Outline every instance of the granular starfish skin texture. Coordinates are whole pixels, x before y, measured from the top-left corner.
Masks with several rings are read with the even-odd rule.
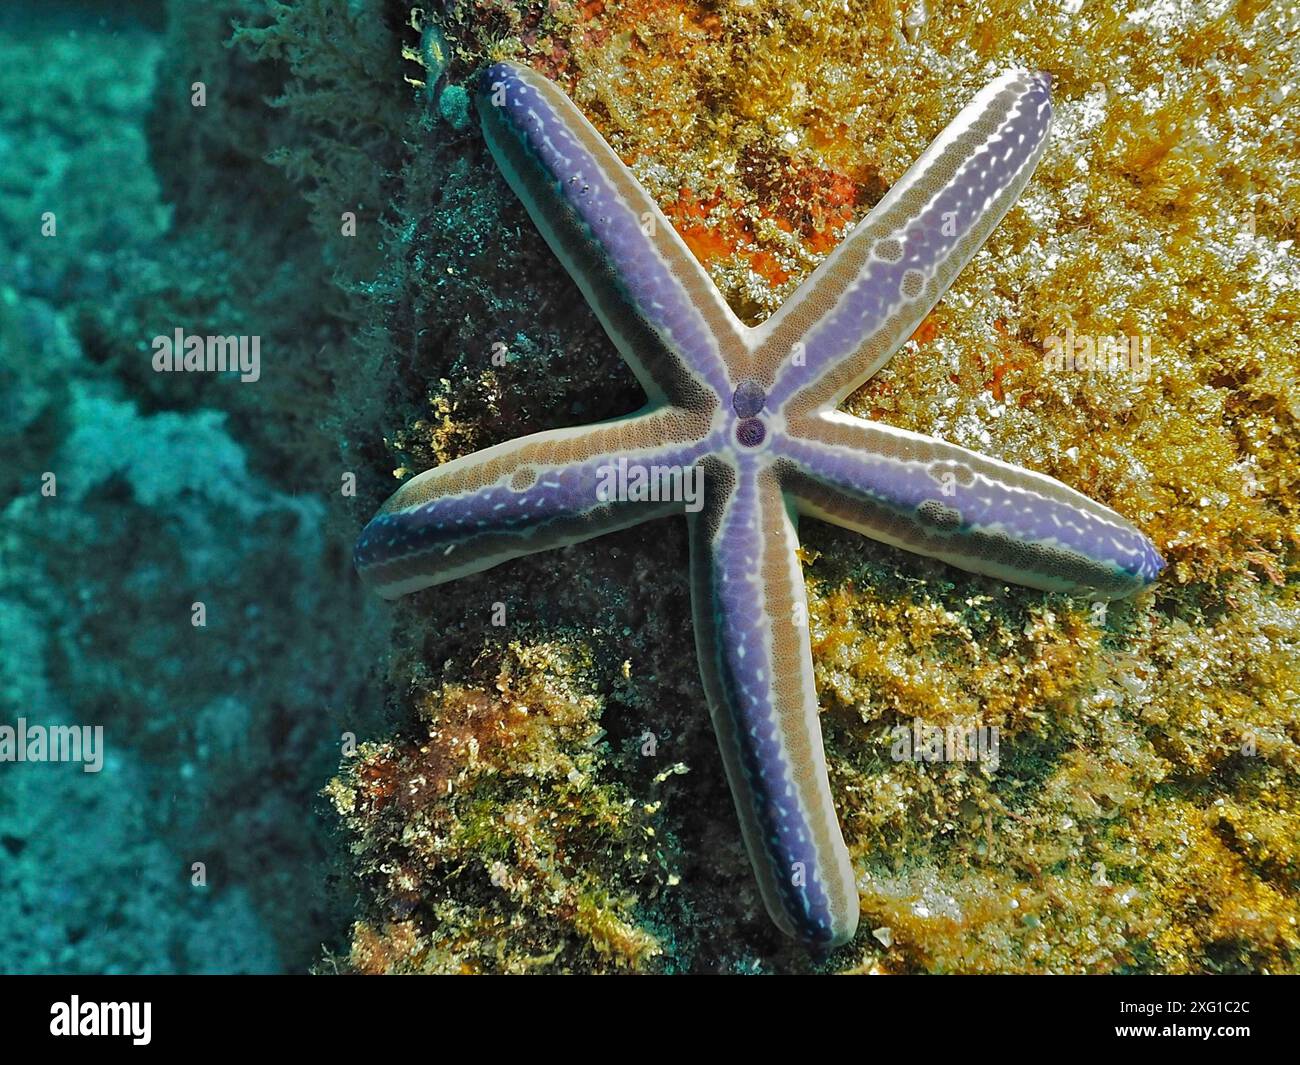
[[[523,66],[501,62],[483,72],[477,101],[485,140],[502,171],[649,396],[641,412],[598,425],[533,434],[441,465],[404,483],[361,534],[354,559],[365,582],[389,599],[480,571],[519,556],[584,540],[654,518],[685,513],[690,523],[691,583],[698,657],[714,725],[747,849],[769,914],[781,931],[814,946],[839,946],[853,938],[860,917],[857,877],[841,834],[827,777],[808,634],[809,612],[795,534],[798,514],[809,515],[969,571],[1045,590],[1091,593],[1101,599],[1128,595],[1153,581],[1165,563],[1148,539],[1125,519],[1059,482],[939,440],[838,412],[835,408],[883,367],[927,315],[1022,192],[1046,146],[1051,118],[1050,77],[1019,70],[1001,75],[973,99],[801,288],[758,328],[743,325],[654,201],[570,100],[550,80]],[[663,490],[628,492],[628,470]]]

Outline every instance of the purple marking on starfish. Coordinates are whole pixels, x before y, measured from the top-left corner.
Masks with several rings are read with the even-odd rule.
[[[738,442],[746,448],[753,448],[762,444],[766,437],[766,430],[761,420],[754,418],[746,418],[738,423],[736,433]]]
[[[755,380],[751,378],[746,378],[737,387],[732,399],[732,406],[735,413],[742,418],[752,418],[763,410],[766,400],[766,395],[761,385]]]

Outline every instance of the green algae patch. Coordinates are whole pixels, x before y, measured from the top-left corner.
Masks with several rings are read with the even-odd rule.
[[[655,936],[643,928],[637,910],[638,891],[652,894],[666,884],[663,863],[655,859],[655,807],[638,802],[630,789],[604,777],[609,754],[601,739],[598,699],[574,691],[572,677],[580,671],[557,648],[514,647],[490,689],[451,684],[418,698],[419,733],[363,747],[326,791],[352,835],[362,880],[388,908],[385,921],[363,920],[354,929],[349,965],[362,972],[528,971],[541,965],[568,970],[598,971],[642,966],[663,951]]]

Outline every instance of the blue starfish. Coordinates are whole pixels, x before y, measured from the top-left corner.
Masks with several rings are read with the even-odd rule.
[[[985,87],[781,309],[756,329],[741,324],[670,224],[605,141],[553,83],[525,67],[498,63],[484,72],[477,99],[485,139],[498,165],[643,386],[649,403],[635,415],[592,426],[543,432],[499,445],[428,471],[403,484],[361,534],[354,559],[365,582],[390,599],[516,558],[671,514],[688,514],[694,620],[701,672],[743,835],[767,909],[780,929],[811,944],[838,945],[853,937],[860,912],[854,872],[837,821],[825,768],[796,535],[797,515],[810,515],[981,574],[1041,589],[1083,590],[1107,597],[1128,594],[1154,579],[1164,563],[1148,540],[1121,516],[1050,478],[930,438],[842,414],[835,407],[885,364],[910,335],[1019,196],[1045,147],[1051,115],[1047,75],[1012,71]],[[692,506],[689,485],[702,475],[702,497]]]

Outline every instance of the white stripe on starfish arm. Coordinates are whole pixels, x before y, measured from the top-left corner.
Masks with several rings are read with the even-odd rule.
[[[1125,518],[1054,479],[983,456],[946,442],[833,411],[796,421],[778,443],[784,488],[796,501],[800,511],[907,550],[942,560],[963,569],[1043,590],[1089,591],[1104,599],[1131,594],[1155,579],[1164,563],[1150,541]]]
[[[547,431],[503,443],[424,472],[401,486],[363,531],[354,551],[355,566],[366,584],[388,599],[483,570],[519,556],[578,542],[651,519],[685,511],[684,492],[673,489],[672,470],[685,477],[710,444],[696,424],[700,418],[669,408],[591,426]],[[649,475],[668,470],[669,491]]]
[[[987,86],[965,107],[878,204],[773,317],[759,328],[754,370],[761,382],[772,382],[768,400],[774,409],[786,404],[791,418],[819,407],[834,407],[878,370],[909,337],[1021,194],[1045,148],[1051,116],[1048,76],[1012,70]]]
[[[662,211],[579,109],[548,79],[525,67],[501,62],[484,72],[477,101],[485,139],[501,170],[553,251],[562,261],[652,400],[695,406],[731,392],[729,360],[738,360],[746,350],[746,331]]]

